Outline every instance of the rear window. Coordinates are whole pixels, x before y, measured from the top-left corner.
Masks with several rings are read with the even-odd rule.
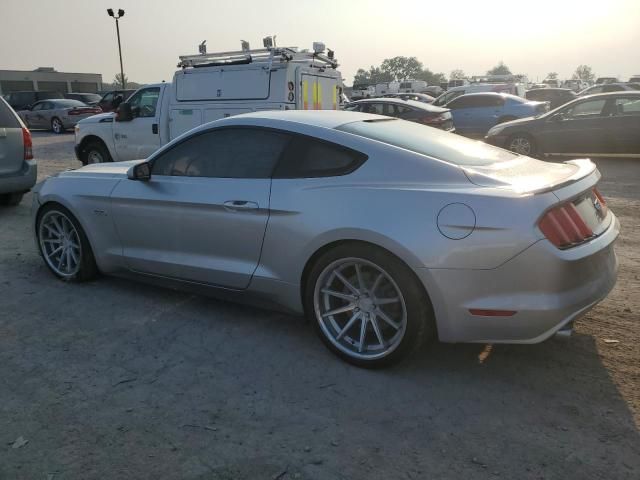
[[[7,104],[4,100],[0,100],[0,128],[20,128],[21,126],[15,115],[12,110]]]
[[[502,149],[491,146],[480,141],[475,141],[430,127],[411,122],[394,119],[379,121],[361,121],[345,124],[336,128],[339,130],[386,143],[398,147],[420,154],[425,155],[457,165],[466,166],[481,166],[516,159],[517,155]]]
[[[86,106],[86,104],[85,103],[78,100],[74,100],[69,99],[65,100],[57,100],[50,103],[52,103],[54,108],[62,108],[73,107]]]

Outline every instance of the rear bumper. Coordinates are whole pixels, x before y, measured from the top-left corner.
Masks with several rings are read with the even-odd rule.
[[[29,191],[36,183],[37,175],[37,165],[35,160],[28,160],[23,162],[23,166],[20,171],[8,175],[0,176],[0,194],[13,193],[20,193]]]
[[[606,297],[616,283],[618,264],[613,244],[619,233],[619,223],[614,215],[607,230],[597,238],[583,245],[567,250],[559,250],[546,240],[540,240],[520,254],[501,266],[490,270],[419,269],[418,273],[431,297],[435,312],[440,340],[447,342],[518,343],[537,343],[545,340],[582,315]],[[469,309],[504,310],[517,311],[513,316],[493,317],[471,315]]]

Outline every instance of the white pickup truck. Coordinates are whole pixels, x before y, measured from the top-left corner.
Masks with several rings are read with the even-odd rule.
[[[144,86],[131,95],[128,100],[120,105],[118,112],[95,115],[79,122],[75,128],[75,148],[77,158],[84,164],[145,158],[163,145],[185,132],[204,123],[237,114],[260,110],[317,109],[339,109],[342,101],[342,79],[332,52],[324,55],[324,44],[316,43],[313,51],[299,51],[295,48],[271,48],[182,56],[172,83],[163,83]]]

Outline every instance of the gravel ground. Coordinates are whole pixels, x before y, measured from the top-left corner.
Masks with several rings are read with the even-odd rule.
[[[0,479],[345,479],[463,479],[640,479],[640,335],[638,324],[640,316],[640,165],[630,160],[599,161],[604,176],[601,189],[624,226],[617,248],[621,265],[618,284],[608,298],[577,324],[577,333],[566,343],[552,341],[530,346],[434,345],[410,361],[386,371],[366,371],[349,366],[328,353],[302,319],[112,278],[76,285],[54,280],[35,251],[29,225],[30,194],[18,207],[0,211]],[[72,153],[73,135],[34,134],[41,179],[60,170],[79,166]]]

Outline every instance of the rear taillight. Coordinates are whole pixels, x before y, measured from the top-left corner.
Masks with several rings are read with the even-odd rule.
[[[557,247],[563,249],[572,247],[583,243],[595,235],[585,222],[575,206],[572,202],[568,202],[552,209],[545,214],[539,223],[539,228],[548,240]]]
[[[418,122],[429,125],[430,124],[439,124],[447,120],[448,118],[446,115],[442,114],[435,116],[429,116],[418,119]]]
[[[32,138],[30,132],[27,128],[23,127],[22,130],[23,137],[24,155],[24,160],[29,160],[33,159],[32,142]]]

